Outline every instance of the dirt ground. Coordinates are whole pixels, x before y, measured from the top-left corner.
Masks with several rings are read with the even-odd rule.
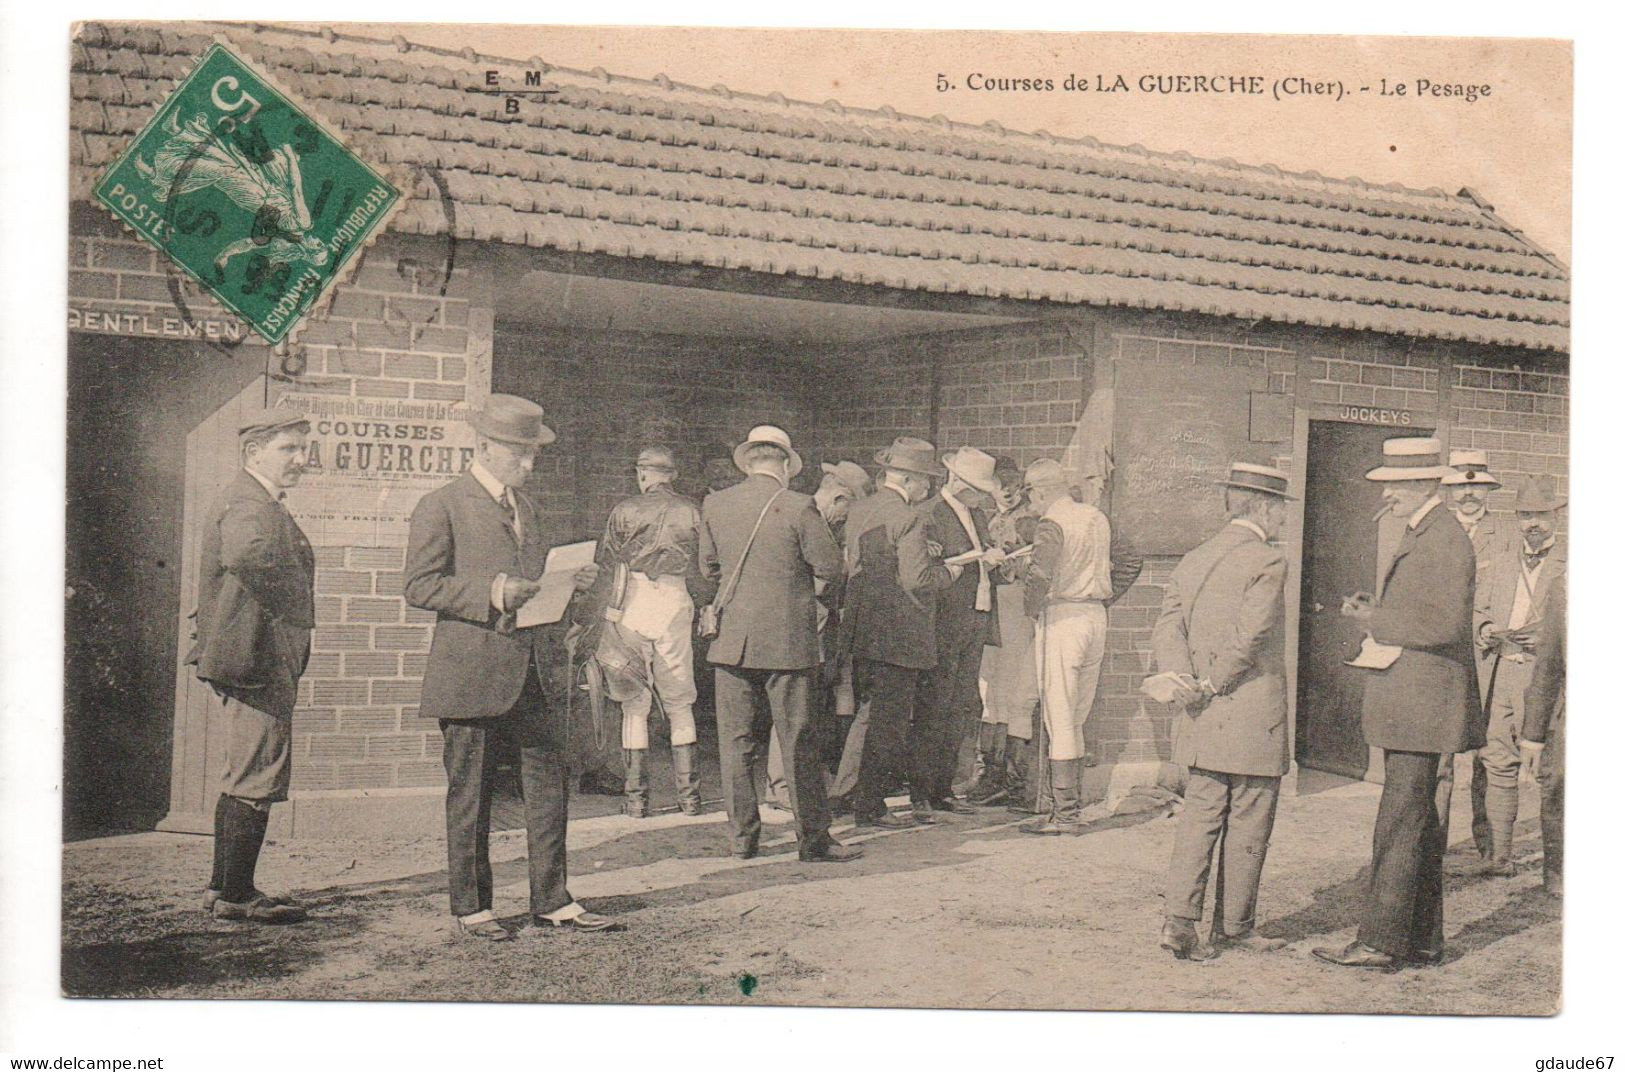
[[[212,844],[204,837],[150,833],[69,844],[65,849],[63,987],[67,995],[949,1007],[1497,1014],[1555,1012],[1559,1002],[1561,908],[1540,891],[1535,794],[1525,792],[1517,878],[1450,877],[1447,890],[1447,960],[1442,966],[1383,975],[1327,967],[1309,956],[1312,946],[1349,941],[1357,919],[1379,787],[1342,781],[1283,800],[1260,898],[1263,930],[1290,943],[1277,954],[1230,952],[1205,965],[1175,961],[1157,947],[1162,879],[1175,827],[1165,810],[1104,819],[1079,838],[1039,838],[1020,834],[1002,809],[948,820],[937,826],[856,838],[840,823],[835,835],[865,846],[867,856],[851,865],[800,864],[784,814],[768,810],[763,855],[749,862],[730,858],[720,808],[695,818],[666,813],[644,821],[605,815],[573,821],[569,835],[571,890],[588,907],[623,919],[627,931],[596,936],[526,930],[516,942],[494,945],[457,939],[446,906],[442,839],[431,837],[382,841],[303,839],[266,846],[259,885],[296,893],[314,909],[312,922],[278,929],[215,921],[197,909]],[[512,927],[524,921],[526,886],[522,833],[494,836],[498,911]],[[1465,863],[1467,800],[1460,794],[1453,808],[1453,864]]]

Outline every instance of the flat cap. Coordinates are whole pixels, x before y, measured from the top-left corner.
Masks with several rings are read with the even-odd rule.
[[[245,437],[256,433],[280,431],[286,429],[309,430],[309,420],[304,414],[291,409],[281,408],[261,408],[244,413],[239,420],[239,437]]]

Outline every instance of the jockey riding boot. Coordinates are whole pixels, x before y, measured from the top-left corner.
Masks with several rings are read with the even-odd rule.
[[[697,744],[690,743],[685,745],[672,745],[672,753],[676,784],[680,808],[685,815],[700,815],[702,810],[699,777],[697,766]]]
[[[636,818],[646,818],[649,814],[649,792],[648,773],[646,763],[648,754],[647,749],[624,749],[623,754],[625,769],[625,799],[623,810],[626,815]]]
[[[1004,752],[1007,739],[1004,726],[984,722],[980,724],[978,745],[979,763],[979,777],[967,794],[967,798],[972,804],[983,806],[1001,803],[1008,799],[1004,766]]]
[[[1010,736],[1007,740],[1006,755],[1006,782],[1008,794],[1008,811],[1019,814],[1037,814],[1036,791],[1037,787],[1032,775],[1033,746],[1031,741]]]
[[[1489,822],[1491,838],[1491,854],[1483,869],[1484,873],[1500,876],[1515,875],[1515,866],[1512,860],[1514,829],[1517,815],[1519,791],[1517,785],[1507,786],[1491,783],[1486,787],[1485,808]]]
[[[1046,818],[1030,820],[1019,827],[1022,832],[1041,835],[1079,834],[1085,828],[1081,820],[1080,775],[1083,761],[1079,759],[1068,760],[1051,760],[1050,765],[1053,788],[1053,809]]]

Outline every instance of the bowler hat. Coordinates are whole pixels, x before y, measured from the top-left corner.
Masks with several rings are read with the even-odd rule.
[[[947,471],[935,462],[936,448],[928,441],[910,436],[900,436],[888,447],[874,455],[875,462],[889,470],[896,470],[937,478],[945,476]]]
[[[1536,475],[1528,478],[1519,489],[1513,507],[1515,512],[1526,513],[1549,512],[1555,511],[1566,505],[1566,499],[1557,493],[1555,482],[1550,476]]]
[[[757,444],[767,444],[777,447],[785,452],[789,459],[788,477],[793,479],[802,469],[802,459],[792,447],[790,437],[783,429],[770,425],[760,425],[752,429],[745,440],[733,449],[733,458],[735,466],[743,472],[748,472],[743,458],[748,447]]]
[[[1397,437],[1385,440],[1383,446],[1383,465],[1365,473],[1366,479],[1374,481],[1400,481],[1439,480],[1453,472],[1450,468],[1441,464],[1441,443],[1436,437]]]
[[[473,411],[469,419],[476,432],[487,438],[514,445],[533,447],[552,443],[556,438],[555,433],[543,421],[543,407],[527,399],[507,394],[490,394],[482,408]]]
[[[257,433],[296,429],[302,431],[309,431],[309,420],[304,414],[294,410],[277,408],[259,408],[243,414],[239,420],[239,437],[245,437]]]
[[[943,455],[941,461],[948,471],[962,479],[973,487],[988,494],[997,494],[1001,487],[995,475],[996,460],[990,455],[974,447],[963,447]]]
[[[867,496],[872,490],[872,482],[867,472],[854,461],[842,460],[836,463],[822,462],[821,470],[848,489],[856,497]]]
[[[1227,480],[1219,481],[1222,486],[1268,494],[1287,500],[1296,501],[1296,497],[1288,494],[1289,479],[1286,473],[1276,468],[1241,462],[1233,460]]]

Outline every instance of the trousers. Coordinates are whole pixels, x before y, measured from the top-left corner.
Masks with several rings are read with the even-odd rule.
[[[910,770],[907,743],[909,727],[917,709],[925,699],[925,672],[874,660],[855,660],[855,683],[859,700],[859,713],[850,732],[837,788],[843,783],[850,757],[857,755],[850,797],[857,820],[873,819],[887,812],[885,796],[888,785],[906,775],[912,784],[916,777],[925,777],[924,772]]]
[[[1210,872],[1216,872],[1214,923],[1215,933],[1242,937],[1255,926],[1258,889],[1279,800],[1280,778],[1226,773],[1192,767],[1189,772],[1165,889],[1167,915],[1198,922],[1201,918]]]
[[[531,914],[544,914],[569,905],[565,845],[568,793],[566,752],[562,720],[549,717],[534,663],[521,696],[510,711],[494,718],[441,720],[443,759],[447,775],[446,807],[448,876],[452,914],[460,917],[491,909],[493,884],[489,850],[491,810],[497,766],[505,759],[519,758],[519,785],[526,822]]]
[[[620,623],[623,637],[637,647],[670,725],[672,746],[694,744],[697,739],[693,708],[697,697],[692,648],[694,608],[682,576],[664,576],[654,579],[633,571],[629,574],[625,606]],[[622,749],[644,750],[649,747],[648,724],[652,701],[651,691],[645,690],[622,702]]]
[[[1033,650],[1035,626],[1023,609],[1021,585],[1009,585],[1000,587],[999,609],[1000,647],[983,647],[980,676],[983,705],[982,722],[1008,726],[1007,735],[1030,741],[1033,735],[1033,713],[1039,702],[1037,671]]]
[[[1050,742],[1049,758],[1054,761],[1080,760],[1086,753],[1084,727],[1093,705],[1105,651],[1107,611],[1101,602],[1053,604],[1045,609],[1037,627],[1034,640],[1035,668],[1041,691],[1044,723]]]
[[[1563,869],[1566,718],[1561,713],[1553,718],[1549,726],[1537,781],[1540,789],[1544,879],[1548,885],[1561,880]]]
[[[952,786],[961,747],[979,722],[982,710],[978,682],[985,630],[979,627],[951,640],[939,638],[937,666],[923,673],[927,701],[916,709],[909,733],[909,749],[912,758],[910,787],[913,800],[931,802],[952,797]]]
[[[759,844],[761,824],[753,764],[769,731],[777,737],[784,759],[786,782],[802,851],[818,849],[828,838],[830,814],[819,760],[812,706],[812,689],[818,669],[776,670],[716,666],[716,684],[718,732],[725,803],[730,820],[733,852],[755,851]]]
[[[1438,753],[1384,751],[1385,779],[1373,835],[1373,856],[1365,910],[1357,935],[1363,944],[1402,959],[1420,951],[1443,951],[1443,842],[1434,798],[1440,758]]]

